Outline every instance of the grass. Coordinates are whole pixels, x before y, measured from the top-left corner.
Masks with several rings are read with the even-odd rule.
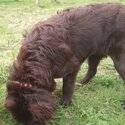
[[[69,107],[65,108],[59,107],[56,115],[50,123],[49,125],[125,125],[125,111],[121,107],[121,102],[125,97],[125,87],[121,79],[114,69],[113,64],[110,58],[107,58],[102,61],[98,68],[98,72],[90,83],[84,86],[76,86],[73,99],[73,103]],[[52,15],[56,14],[56,10],[61,10],[68,7],[75,6],[79,6],[94,2],[124,2],[124,0],[68,0],[60,0],[59,4],[55,3],[50,0],[46,0],[42,1],[40,7],[38,7],[34,4],[34,0],[20,0],[17,2],[14,0],[1,0],[0,3],[0,125],[20,125],[14,121],[11,117],[9,113],[5,110],[3,106],[5,98],[6,92],[6,85],[8,73],[10,67],[18,52],[22,38],[22,34],[26,29],[30,29],[35,23],[41,20],[44,20]],[[87,70],[87,63],[85,62],[80,71],[78,75],[78,79],[82,78]],[[58,101],[61,94],[61,84],[57,84],[57,88],[56,93]]]

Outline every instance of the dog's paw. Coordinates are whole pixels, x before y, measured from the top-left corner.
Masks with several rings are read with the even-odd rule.
[[[60,100],[60,105],[63,105],[61,106],[66,107],[70,105],[71,104],[71,100],[70,99],[66,99],[64,98]]]

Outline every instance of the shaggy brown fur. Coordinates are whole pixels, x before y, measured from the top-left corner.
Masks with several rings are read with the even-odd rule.
[[[31,88],[18,85],[20,84],[10,83],[12,84],[8,84],[7,87],[8,94],[6,100],[5,107],[11,112],[13,116],[18,122],[22,122],[25,125],[46,125],[50,119],[54,116],[57,106],[55,97],[49,92],[44,90],[45,89],[41,89]]]
[[[95,75],[98,65],[101,59],[106,56],[110,56],[114,63],[116,69],[125,82],[125,29],[125,6],[121,4],[107,3],[105,4],[101,4],[89,5],[84,7],[74,8],[68,9],[63,11],[43,22],[38,23],[30,32],[26,34],[21,48],[16,61],[14,63],[8,79],[17,81],[20,83],[28,83],[32,85],[32,88],[41,88],[42,94],[38,96],[42,102],[41,106],[44,110],[45,106],[50,104],[48,103],[56,104],[50,99],[54,99],[52,97],[46,98],[46,102],[43,98],[46,97],[49,93],[53,92],[55,88],[54,78],[63,78],[63,88],[62,93],[61,104],[66,105],[70,104],[71,102],[76,76],[79,69],[84,60],[88,58],[89,68],[88,72],[84,79],[80,82],[87,83]],[[21,122],[25,123],[28,120],[25,120],[24,116],[19,114],[21,113],[16,110],[13,110],[15,116],[19,115],[21,118]],[[18,109],[19,110],[23,108],[23,102],[20,98],[20,105]],[[37,89],[36,89],[35,93],[32,93],[32,98],[34,99],[37,92]],[[14,96],[9,93],[9,89],[8,88],[8,96]],[[29,105],[33,103],[29,100],[28,100]],[[44,117],[40,115],[41,118],[44,122]],[[15,87],[12,91],[16,91]],[[43,105],[45,101],[46,105],[44,105]],[[30,118],[34,120],[34,117]],[[49,111],[52,112],[56,110]]]

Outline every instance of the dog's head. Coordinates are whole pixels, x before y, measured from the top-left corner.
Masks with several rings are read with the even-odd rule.
[[[5,104],[5,107],[10,111],[12,115],[17,121],[22,123],[25,125],[46,125],[48,122],[54,115],[56,111],[57,107],[57,105],[55,97],[49,92],[43,89],[35,89],[31,87],[24,87],[14,83],[15,84],[8,84],[7,87],[7,92],[8,92]]]

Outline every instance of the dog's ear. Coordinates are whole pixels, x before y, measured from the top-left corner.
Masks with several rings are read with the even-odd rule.
[[[17,91],[19,87],[18,84],[9,84],[11,83],[7,84],[7,95],[6,100],[4,105],[7,109],[11,110],[12,109],[16,106],[18,101],[20,98],[19,92]]]

